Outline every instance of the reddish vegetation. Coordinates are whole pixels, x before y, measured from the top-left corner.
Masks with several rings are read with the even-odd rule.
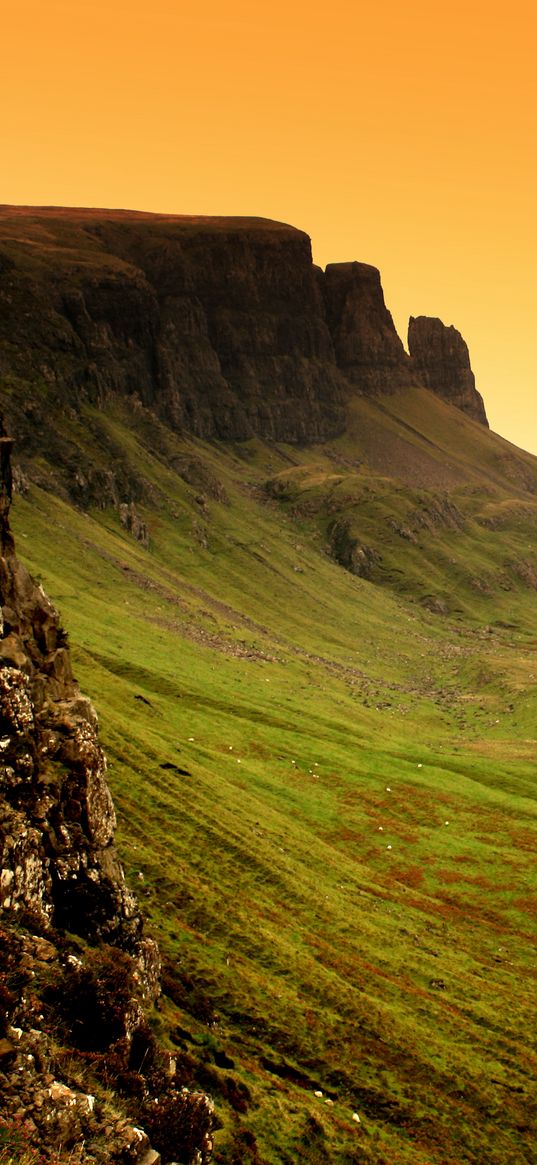
[[[424,876],[423,869],[417,866],[402,867],[394,866],[394,872],[395,876],[398,881],[409,887],[418,888],[422,886],[424,881]]]

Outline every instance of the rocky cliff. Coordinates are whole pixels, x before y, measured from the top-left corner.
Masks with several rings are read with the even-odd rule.
[[[475,378],[471,368],[468,348],[461,334],[452,326],[445,326],[440,319],[421,316],[409,320],[408,341],[409,350],[417,376],[424,385],[483,425],[488,426],[483,400],[475,386]]]
[[[3,266],[0,312],[0,375],[43,381],[51,393],[60,389],[67,405],[75,408],[82,397],[100,402],[107,394],[135,395],[165,421],[200,437],[242,441],[256,435],[269,439],[294,442],[324,440],[343,430],[346,380],[336,365],[308,236],[285,225],[255,220],[166,218],[161,216],[50,211],[24,215],[5,211],[0,220],[0,262]],[[35,442],[36,411],[19,425],[24,443]],[[27,245],[21,247],[21,228]]]
[[[333,341],[337,363],[349,382],[360,392],[380,394],[416,383],[415,373],[395,329],[392,317],[385,305],[379,270],[362,262],[328,265],[324,278],[324,291],[328,321]]]
[[[11,485],[9,456],[10,440],[2,430],[2,479],[0,497],[1,544],[0,573],[1,620],[0,627],[0,716],[2,771],[1,908],[29,912],[45,927],[50,924],[89,937],[111,939],[128,951],[139,950],[143,924],[135,901],[128,889],[113,846],[115,813],[106,781],[106,760],[98,742],[97,717],[89,700],[80,693],[72,672],[66,636],[57,613],[40,586],[35,584],[16,556],[8,520]],[[151,961],[156,956],[151,943]]]
[[[345,431],[348,401],[356,394],[380,395],[420,382],[486,424],[482,402],[475,389],[466,346],[456,331],[422,317],[410,323],[411,360],[405,352],[384,301],[379,271],[363,263],[330,264],[324,273],[313,265],[309,237],[292,227],[262,219],[198,218],[124,212],[0,207],[0,378],[7,417],[21,458],[54,467],[54,490],[63,486],[78,504],[129,506],[144,494],[110,446],[96,459],[79,436],[69,442],[69,422],[84,417],[84,409],[118,399],[144,406],[172,429],[201,438],[241,442],[253,437],[297,444],[324,442]]]
[[[96,713],[73,677],[66,637],[54,606],[17,559],[8,520],[11,495],[10,441],[0,420],[0,1127],[1,1141],[18,1161],[23,1148],[40,1147],[43,1160],[93,1162],[128,1162],[155,1165],[182,1152],[181,1160],[209,1160],[213,1106],[203,1094],[187,1092],[168,1056],[160,1052],[145,1021],[144,1009],[159,993],[159,953],[153,941],[145,937],[137,902],[128,888],[114,847],[115,813],[106,779],[106,759],[99,744]],[[127,1097],[124,1116],[105,1114],[102,1083],[120,1081]],[[92,1054],[92,1076],[77,1056]],[[153,1067],[143,1072],[140,1060]]]

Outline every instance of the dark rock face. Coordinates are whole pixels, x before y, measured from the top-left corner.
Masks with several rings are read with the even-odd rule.
[[[488,426],[483,400],[476,388],[474,375],[471,369],[468,347],[459,332],[452,326],[446,326],[439,319],[422,316],[409,320],[408,342],[409,350],[417,375],[424,385],[483,425]]]
[[[107,433],[106,469],[85,459],[77,423],[92,424],[87,408],[119,398],[181,432],[207,440],[245,441],[252,438],[302,444],[328,441],[345,431],[347,403],[354,393],[380,395],[421,382],[486,424],[482,401],[476,392],[466,347],[457,332],[434,320],[411,320],[411,359],[405,352],[384,301],[378,270],[360,262],[329,265],[324,273],[313,264],[307,235],[287,225],[259,219],[199,218],[118,212],[0,207],[0,380],[6,382],[6,409],[20,455],[28,461],[45,453],[45,461],[59,470],[52,488],[65,489],[77,504],[122,507],[144,500],[144,482],[136,480]],[[40,485],[51,487],[42,466]]]
[[[5,210],[3,237],[14,258],[4,276],[0,304],[0,374],[42,382],[41,395],[57,397],[75,410],[82,398],[100,402],[109,394],[134,395],[169,424],[205,439],[245,440],[254,436],[296,443],[329,439],[344,428],[344,401],[349,388],[336,365],[308,236],[285,225],[256,220],[188,219],[69,211],[67,227],[61,212],[40,212],[11,219]],[[57,245],[43,255],[36,245],[30,271],[11,235],[22,228],[41,242],[43,227]],[[39,399],[25,417],[18,418],[17,439],[30,448],[40,421]]]
[[[138,249],[132,236],[125,240],[130,253],[142,267],[158,297],[160,325],[157,358],[159,390],[167,404],[168,420],[199,435],[242,440],[255,435],[269,439],[298,442],[326,439],[343,429],[345,382],[334,365],[332,345],[312,264],[309,240],[302,233],[276,224],[224,226],[209,232],[172,232],[165,248]]]
[[[415,383],[415,376],[408,357],[396,332],[392,317],[385,305],[379,270],[366,264],[354,262],[330,265],[326,269],[324,283],[327,317],[333,341],[337,363],[347,378],[360,392],[378,394],[392,391]]]

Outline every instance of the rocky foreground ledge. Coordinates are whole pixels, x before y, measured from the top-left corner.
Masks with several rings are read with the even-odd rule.
[[[73,678],[67,640],[55,608],[16,557],[8,516],[11,499],[11,442],[0,419],[0,1129],[0,1149],[7,1150],[7,1160],[34,1162],[110,1162],[155,1165],[172,1161],[200,1165],[210,1160],[215,1119],[211,1098],[188,1089],[176,1057],[159,1048],[145,1015],[159,995],[160,960],[157,945],[145,935],[138,903],[128,888],[114,846],[115,812],[106,780],[106,759],[99,744],[96,712]]]

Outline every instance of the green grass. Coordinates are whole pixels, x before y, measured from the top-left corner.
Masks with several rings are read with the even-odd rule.
[[[229,1162],[239,1125],[254,1132],[262,1162],[371,1162],[380,1165],[517,1165],[534,1160],[535,1116],[531,1108],[534,1041],[536,875],[532,855],[536,831],[534,758],[535,686],[534,592],[524,579],[509,574],[510,591],[497,582],[507,560],[528,555],[536,518],[533,498],[494,469],[498,440],[457,417],[458,455],[467,475],[449,494],[464,517],[464,530],[421,530],[419,547],[392,532],[387,519],[407,520],[422,501],[442,493],[437,481],[410,491],[378,465],[349,469],[352,437],[313,451],[269,449],[253,442],[241,450],[179,441],[141,413],[133,418],[111,407],[106,414],[88,411],[88,451],[103,438],[147,485],[139,511],[151,530],[148,551],[123,532],[112,509],[86,515],[36,486],[13,506],[18,550],[59,607],[72,644],[75,675],[97,706],[119,822],[119,849],[182,998],[163,1000],[159,1023],[171,1042],[178,1025],[202,1075],[210,1063],[222,1128],[216,1139],[216,1161]],[[341,511],[382,548],[383,566],[373,583],[352,576],[325,554],[327,521]],[[172,471],[173,456],[200,456],[229,499],[196,501],[199,491]],[[439,402],[426,416],[410,396],[404,417],[435,445],[429,456],[440,465],[442,421],[453,412]],[[222,1079],[231,1074],[251,1091],[246,1113],[235,1113],[223,1095]],[[424,591],[457,599],[447,618],[429,612],[419,600]],[[293,480],[293,491],[279,501],[266,495],[263,482],[280,474]],[[400,448],[407,432],[397,419],[404,406],[391,398],[383,407]],[[491,592],[473,590],[468,578],[492,576]],[[386,423],[370,402],[361,402],[370,424]],[[486,470],[479,478],[474,454],[484,444]],[[213,1059],[223,1051],[235,1065],[224,1072]],[[502,528],[479,524],[485,510]],[[418,451],[425,444],[419,434],[407,438]],[[430,465],[420,453],[417,475]]]

